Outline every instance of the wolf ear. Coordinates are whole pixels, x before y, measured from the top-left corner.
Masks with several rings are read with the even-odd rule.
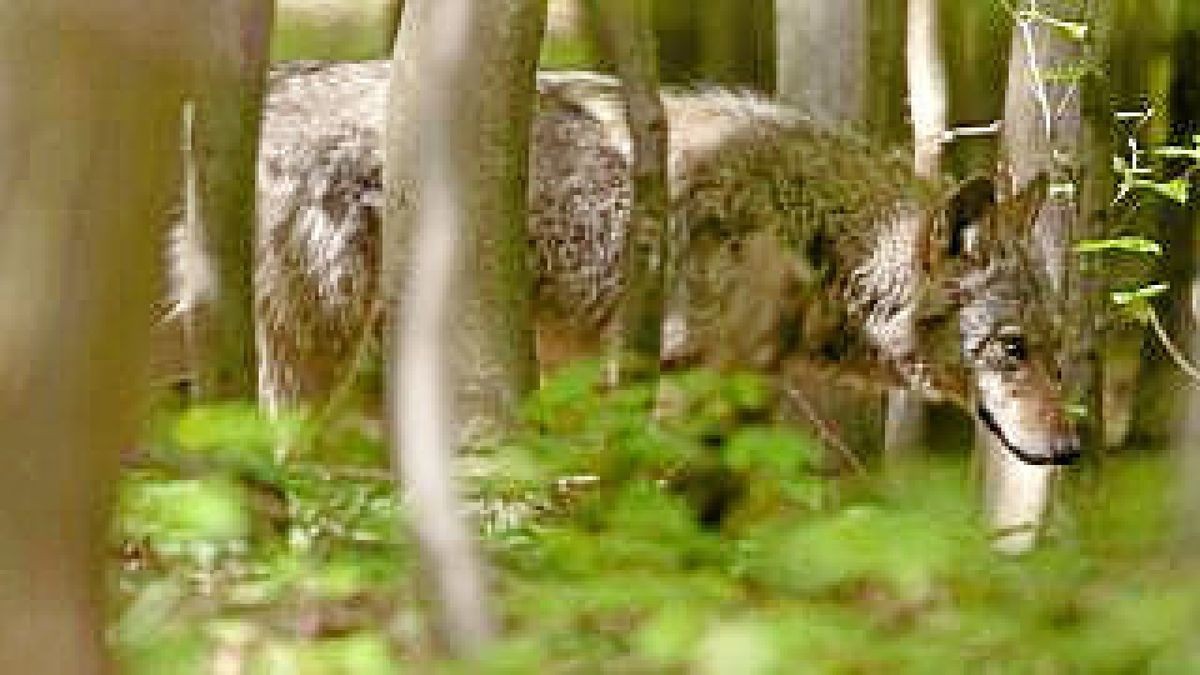
[[[975,177],[959,185],[949,197],[945,211],[947,238],[945,244],[947,253],[951,258],[976,255],[986,234],[983,230],[996,208],[996,186],[989,177]]]

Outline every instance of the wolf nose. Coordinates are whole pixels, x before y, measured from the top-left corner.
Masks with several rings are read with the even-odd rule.
[[[1079,438],[1073,435],[1066,437],[1057,439],[1052,444],[1051,450],[1054,464],[1061,465],[1068,465],[1073,463],[1079,458],[1081,453]]]

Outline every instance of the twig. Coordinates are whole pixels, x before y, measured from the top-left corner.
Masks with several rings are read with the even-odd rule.
[[[375,331],[383,315],[386,302],[382,289],[379,289],[370,307],[362,330],[356,341],[352,358],[347,362],[345,371],[330,395],[314,417],[314,425],[319,438],[330,425],[334,417],[346,407],[362,372],[366,366],[373,347],[377,343]]]
[[[793,387],[784,389],[789,399],[801,413],[805,415],[821,437],[822,442],[838,451],[858,476],[862,477],[868,475],[863,462],[829,425],[821,417],[804,395]]]
[[[1147,312],[1148,320],[1156,335],[1168,354],[1180,369],[1196,382],[1200,382],[1200,371],[1177,346],[1166,330],[1153,307],[1147,306]]]

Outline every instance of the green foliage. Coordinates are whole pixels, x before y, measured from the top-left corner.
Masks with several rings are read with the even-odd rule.
[[[1128,236],[1115,237],[1117,238],[1098,240],[1084,240],[1077,243],[1073,249],[1078,253],[1096,253],[1108,251],[1115,251],[1162,256],[1162,247],[1159,242],[1140,237]]]
[[[661,390],[645,386],[608,389],[594,364],[565,370],[528,401],[523,428],[495,447],[476,448],[466,457],[471,501],[479,511],[507,636],[478,663],[438,662],[426,641],[411,547],[397,532],[399,514],[377,440],[350,432],[316,434],[300,417],[278,425],[236,406],[192,410],[157,425],[152,462],[133,470],[123,484],[118,536],[121,545],[120,608],[111,630],[133,673],[202,673],[221,658],[256,674],[421,673],[943,673],[1188,673],[1200,669],[1200,649],[1193,630],[1200,615],[1200,574],[1166,556],[1165,469],[1153,460],[1132,461],[1107,471],[1103,491],[1078,485],[1064,498],[1074,519],[1055,518],[1045,547],[1021,559],[994,554],[982,528],[966,467],[932,463],[892,488],[820,474],[821,450],[810,438],[777,421],[772,387],[755,376],[694,372],[668,378]],[[308,439],[284,462],[275,450],[280,437]]]

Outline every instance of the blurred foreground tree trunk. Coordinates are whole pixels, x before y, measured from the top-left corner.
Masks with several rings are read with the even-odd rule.
[[[1050,280],[1064,328],[1063,361],[1068,400],[1082,403],[1088,411],[1078,426],[1085,453],[1098,450],[1100,371],[1095,321],[1099,310],[1095,273],[1071,249],[1072,242],[1097,236],[1098,219],[1091,216],[1111,198],[1111,186],[1106,180],[1108,118],[1096,76],[1088,76],[1087,63],[1099,68],[1104,23],[1098,0],[1045,0],[1016,6],[1001,146],[1003,167],[1001,198],[1014,194],[1040,174],[1048,175],[1053,186],[1033,228],[1036,250]],[[984,460],[989,519],[998,532],[1004,533],[998,541],[999,548],[1016,552],[1032,547],[1048,503],[1055,468],[1025,465],[1010,454],[981,425],[976,428]]]
[[[650,0],[587,0],[587,6],[597,30],[602,54],[614,66],[620,80],[625,113],[633,148],[632,169],[633,203],[624,242],[622,267],[623,295],[620,302],[612,382],[622,382],[656,377],[658,370],[664,309],[668,219],[668,122],[660,95],[656,51]]]
[[[388,122],[385,179],[387,199],[384,227],[384,287],[400,304],[391,311],[389,385],[391,436],[410,514],[440,617],[440,637],[454,653],[475,654],[496,630],[486,600],[486,580],[453,480],[452,459],[459,445],[504,427],[513,419],[519,402],[535,381],[529,299],[531,286],[526,265],[526,206],[529,140],[535,93],[535,71],[545,17],[545,0],[409,0],[406,4],[395,57]]]
[[[160,237],[171,204],[182,90],[189,68],[184,59],[199,46],[204,17],[192,3],[103,2],[43,0],[11,4],[0,24],[0,296],[0,423],[4,430],[5,471],[0,474],[0,672],[27,675],[91,675],[108,671],[103,640],[103,571],[109,531],[109,509],[121,449],[131,443],[141,390]]]
[[[196,290],[204,296],[188,299],[191,309],[187,317],[190,355],[200,397],[209,400],[228,398],[252,399],[256,389],[253,295],[256,160],[263,96],[268,65],[274,0],[210,0],[205,3],[209,51],[198,65],[187,118],[187,178],[184,223],[209,280],[190,280],[191,285],[207,283],[210,287]]]
[[[776,0],[777,76],[777,95],[782,100],[827,121],[854,129],[867,128],[869,77],[868,13],[866,0],[850,0],[834,3],[823,0]],[[825,377],[810,377],[789,382],[789,395],[801,419],[817,426],[827,445],[844,445],[843,452],[879,447],[882,433],[882,399]],[[843,461],[830,451],[829,461],[836,463]]]

